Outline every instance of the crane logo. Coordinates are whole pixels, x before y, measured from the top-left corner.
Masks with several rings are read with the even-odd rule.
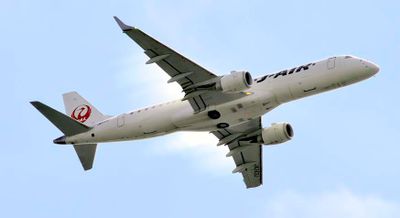
[[[76,120],[82,123],[84,123],[90,117],[91,113],[91,107],[85,104],[83,104],[75,108],[71,114],[71,117]]]

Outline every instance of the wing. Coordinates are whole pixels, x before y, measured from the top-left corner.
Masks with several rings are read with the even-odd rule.
[[[124,32],[141,47],[144,49],[146,55],[150,58],[146,63],[147,64],[155,63],[165,71],[171,78],[168,82],[177,82],[182,88],[185,93],[185,97],[181,100],[189,100],[190,103],[195,112],[199,112],[205,110],[208,106],[222,103],[242,97],[243,93],[228,94],[213,90],[209,90],[210,87],[214,85],[220,78],[197,64],[176,52],[135,27],[128,26],[116,17],[113,17]]]
[[[261,143],[257,142],[257,137],[260,133],[261,129],[261,117],[251,120],[239,125],[224,129],[211,132],[220,140],[218,145],[227,144],[230,150],[226,157],[232,156],[234,160],[236,167],[232,172],[234,173],[238,172],[242,173],[245,183],[247,188],[251,188],[259,186],[262,184],[262,147]]]

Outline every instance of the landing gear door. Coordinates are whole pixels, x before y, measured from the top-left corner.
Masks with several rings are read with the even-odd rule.
[[[331,57],[333,58],[329,58],[327,64],[327,69],[330,70],[334,69],[335,67],[336,57]]]

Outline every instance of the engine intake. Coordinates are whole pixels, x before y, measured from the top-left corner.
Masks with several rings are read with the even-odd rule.
[[[266,128],[263,128],[261,134],[262,143],[266,145],[271,145],[278,144],[291,140],[294,135],[293,129],[291,125],[288,123],[273,123],[270,127]]]
[[[222,90],[222,92],[240,92],[246,90],[252,86],[253,81],[252,77],[250,73],[245,71],[233,71],[228,75],[222,76],[220,80],[217,84],[217,89]]]

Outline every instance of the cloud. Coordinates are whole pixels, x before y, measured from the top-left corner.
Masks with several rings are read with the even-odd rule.
[[[266,217],[275,218],[289,218],[293,217],[300,218],[304,217],[311,218],[318,218],[322,217],[327,218],[350,217],[355,218],[386,218],[399,217],[400,213],[400,204],[388,201],[375,196],[357,195],[346,189],[341,189],[333,192],[326,192],[312,195],[308,194],[306,195],[293,192],[286,192],[274,198],[267,202]]]
[[[122,70],[117,75],[117,82],[130,93],[129,99],[135,102],[139,101],[145,105],[142,106],[148,106],[148,104],[157,104],[161,102],[178,99],[184,97],[180,87],[177,83],[168,84],[169,75],[155,64],[146,65],[147,57],[143,54],[139,53],[126,58],[121,61]]]
[[[218,140],[214,135],[204,132],[180,132],[169,136],[163,136],[167,140],[162,140],[165,146],[161,146],[154,149],[155,153],[161,155],[178,155],[186,159],[191,162],[193,166],[208,173],[211,173],[215,175],[227,175],[235,167],[232,158],[228,158],[225,156],[229,150],[226,146],[216,146]]]

